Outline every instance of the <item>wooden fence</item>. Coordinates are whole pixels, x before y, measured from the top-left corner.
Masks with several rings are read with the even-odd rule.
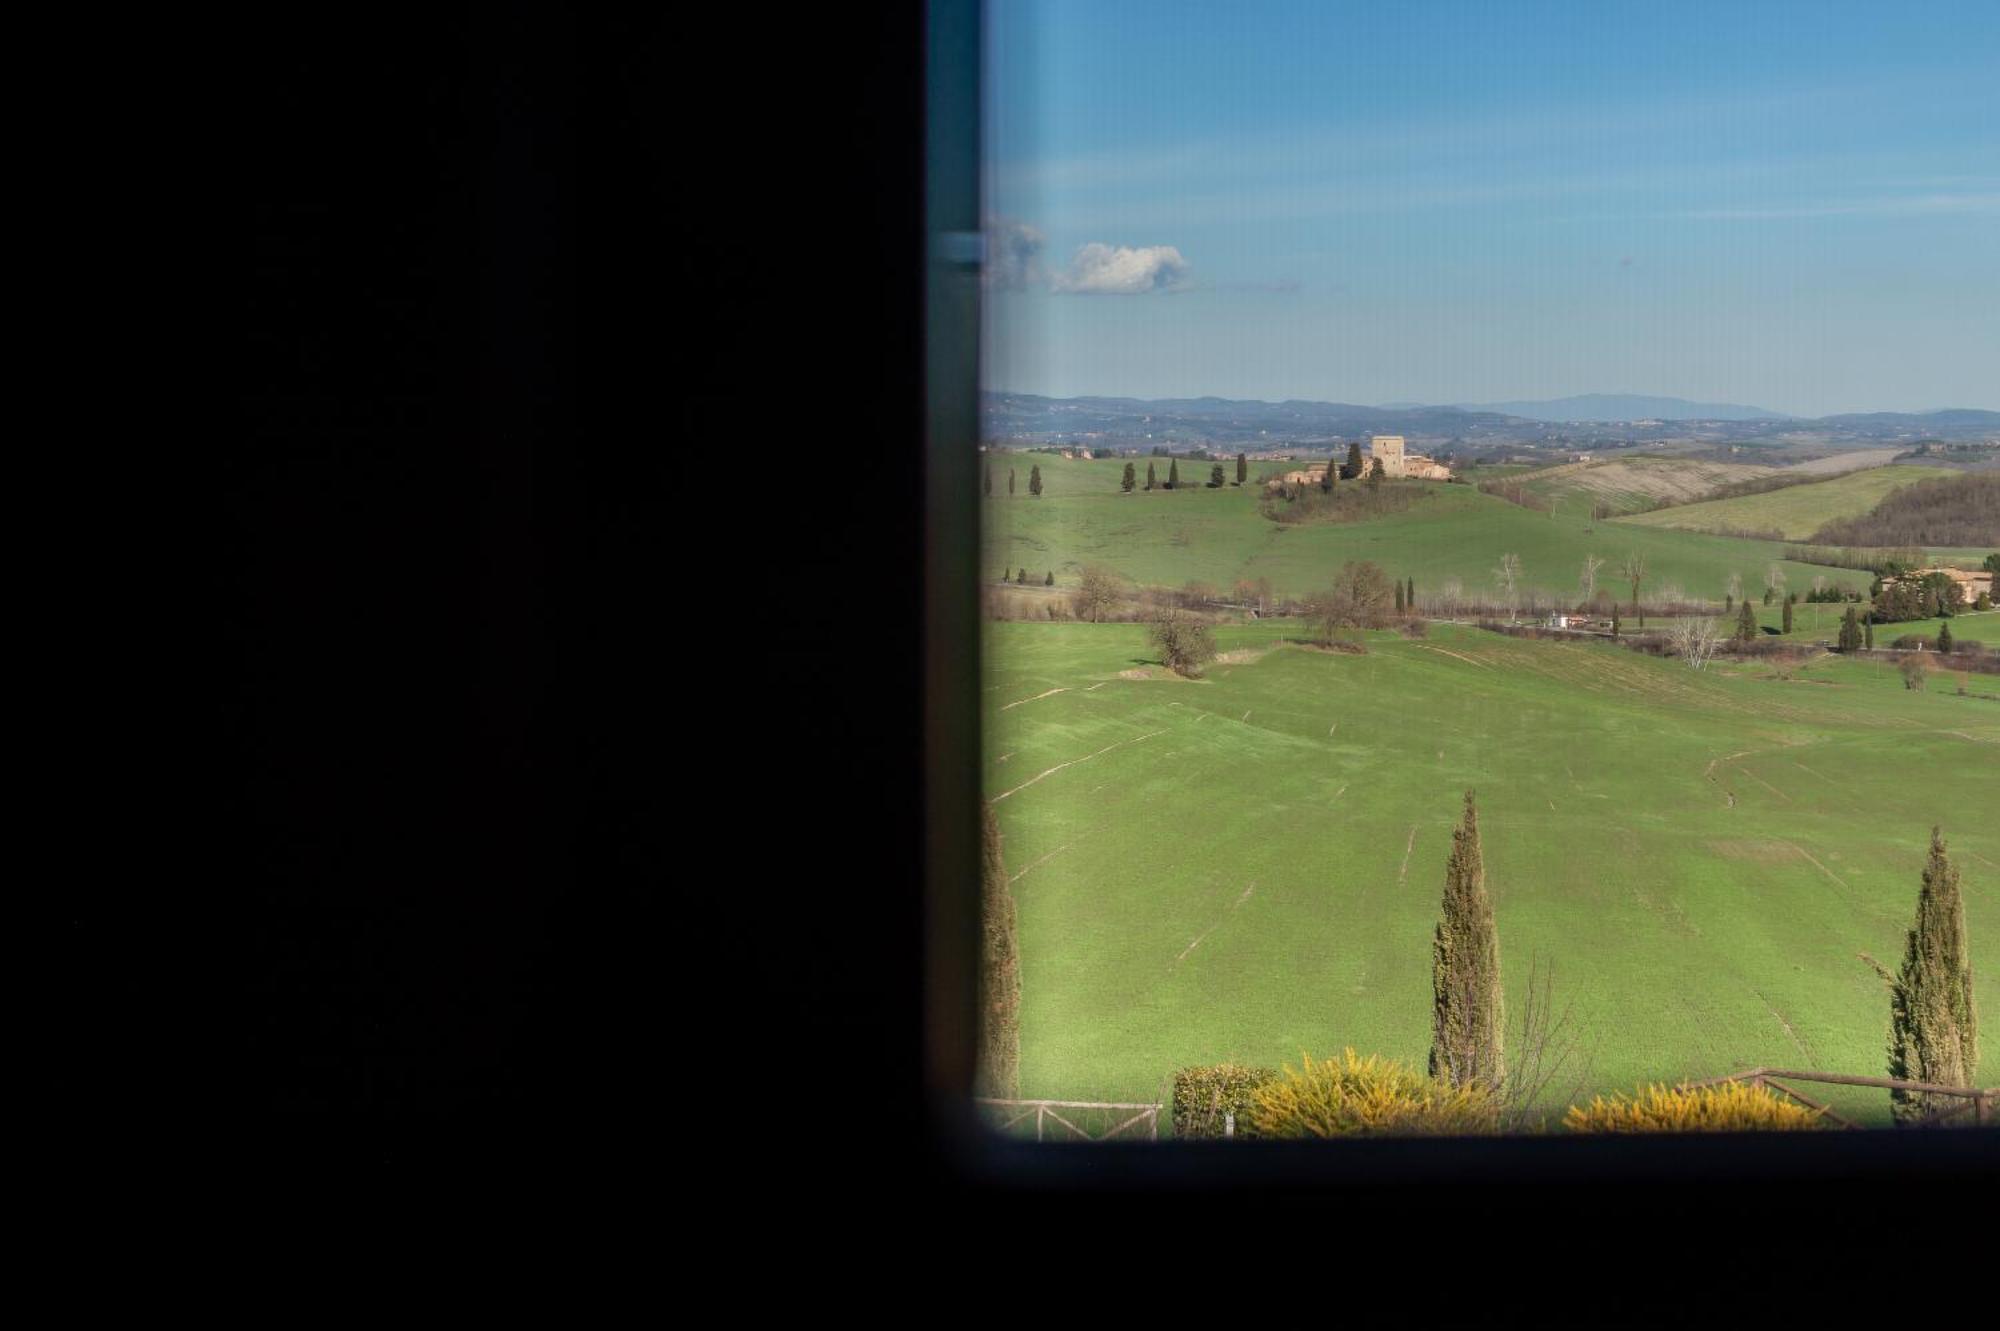
[[[1683,1085],[1688,1089],[1740,1081],[1755,1087],[1768,1087],[1818,1112],[1841,1127],[1854,1129],[1860,1126],[1777,1079],[1911,1091],[1962,1099],[1964,1103],[1930,1114],[1919,1121],[1922,1126],[1938,1125],[1970,1110],[1978,1126],[2000,1124],[2000,1115],[1996,1115],[1996,1100],[2000,1100],[2000,1087],[1976,1088],[1955,1087],[1889,1078],[1757,1067],[1736,1073]]]
[[[1143,1124],[1146,1139],[1157,1140],[1159,1136],[1159,1116],[1164,1104],[1081,1102],[1049,1100],[1011,1100],[979,1098],[976,1103],[998,1112],[997,1130],[1004,1131],[1023,1122],[1032,1114],[1035,1120],[1035,1141],[1044,1141],[1051,1121],[1062,1130],[1055,1135],[1055,1140],[1106,1141],[1129,1134],[1128,1139],[1137,1139],[1141,1133],[1132,1130]],[[1127,1115],[1108,1128],[1093,1133],[1070,1120],[1084,1117],[1086,1112],[1105,1112]]]

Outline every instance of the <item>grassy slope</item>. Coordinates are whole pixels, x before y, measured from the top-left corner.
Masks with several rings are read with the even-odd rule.
[[[1083,563],[1101,561],[1143,584],[1176,586],[1197,578],[1227,589],[1238,577],[1269,577],[1279,594],[1305,594],[1325,584],[1346,559],[1373,559],[1393,577],[1416,577],[1420,594],[1458,576],[1469,594],[1491,592],[1491,573],[1503,553],[1517,553],[1524,567],[1523,584],[1573,596],[1585,553],[1607,558],[1599,582],[1615,586],[1611,573],[1627,551],[1643,552],[1649,561],[1649,590],[1674,581],[1691,593],[1719,597],[1731,571],[1759,585],[1764,567],[1783,550],[1772,543],[1592,521],[1583,512],[1540,515],[1462,485],[1407,482],[1427,495],[1402,514],[1362,523],[1279,525],[1260,516],[1254,491],[1259,468],[1253,466],[1251,486],[1123,494],[1118,487],[1122,463],[1036,457],[1043,464],[1046,492],[1039,500],[1026,495],[1028,466],[1017,457],[1020,492],[1008,499],[1003,465],[996,480],[996,497],[985,505],[988,573],[1027,566],[1036,582],[1052,568],[1060,585],[1074,585]],[[1807,586],[1817,573],[1865,589],[1869,574],[1787,563],[1790,586]],[[1205,480],[1207,464],[1183,465],[1183,477],[1197,469]],[[1284,464],[1261,464],[1263,472],[1283,471]]]
[[[1779,469],[1757,465],[1641,456],[1559,466],[1517,477],[1527,491],[1556,503],[1579,502],[1587,509],[1599,502],[1610,504],[1618,512],[1630,512],[1660,498],[1692,498],[1722,485],[1775,473]]]
[[[986,789],[995,799],[1019,911],[1023,982],[1022,1093],[1062,1098],[1156,1099],[1174,1066],[1230,1058],[1275,1063],[1352,1046],[1421,1062],[1428,1046],[1430,933],[1459,792],[1476,786],[1510,1000],[1517,1003],[1530,956],[1555,962],[1557,983],[1598,1041],[1593,1086],[1716,1073],[1759,1063],[1879,1073],[1887,1011],[1884,989],[1855,953],[1895,963],[1912,913],[1929,825],[1943,822],[1963,872],[1981,1007],[2000,1010],[2000,834],[1987,815],[2000,791],[2000,703],[1904,690],[1888,668],[1831,660],[1784,684],[1764,670],[1695,672],[1604,645],[1524,642],[1443,627],[1424,645],[1378,636],[1367,658],[1281,648],[1253,664],[1217,665],[1203,683],[1118,678],[1149,655],[1139,626],[997,624],[989,639]],[[1273,644],[1293,625],[1265,624],[1220,630],[1224,648]],[[1983,1068],[2000,1069],[2000,1023],[1986,1023]],[[1879,1114],[1884,1106],[1860,1091],[1835,1103]]]
[[[1793,540],[1804,541],[1829,520],[1868,512],[1891,490],[1916,481],[1957,474],[1945,468],[1898,465],[1845,474],[1822,482],[1790,487],[1764,494],[1690,504],[1620,519],[1621,525],[1706,531],[1730,527],[1747,530],[1777,529]]]

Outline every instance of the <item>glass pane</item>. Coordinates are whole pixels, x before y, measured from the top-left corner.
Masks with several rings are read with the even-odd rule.
[[[1999,90],[1991,5],[1929,6],[1920,25],[1883,6],[1251,5],[996,2],[987,8],[982,435],[983,777],[988,823],[981,1094],[996,1128],[1040,1139],[1844,1126],[1990,1119],[2000,1014],[2000,748],[2000,435]]]

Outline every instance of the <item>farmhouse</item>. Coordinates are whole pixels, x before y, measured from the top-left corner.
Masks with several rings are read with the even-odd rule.
[[[1425,455],[1406,452],[1405,437],[1389,435],[1371,435],[1369,452],[1372,459],[1382,461],[1384,476],[1434,480],[1450,480],[1452,475],[1451,469]]]
[[[1384,476],[1431,480],[1450,480],[1453,474],[1450,468],[1425,455],[1404,452],[1404,439],[1399,436],[1372,436],[1368,451],[1368,460],[1382,460]],[[1291,486],[1314,485],[1323,483],[1329,463],[1314,463],[1267,482],[1266,489],[1277,489],[1282,485]],[[1343,465],[1344,460],[1337,455],[1331,465]]]
[[[1967,605],[1973,604],[1981,594],[1993,594],[1994,575],[1988,571],[1971,571],[1948,567],[1933,566],[1899,577],[1884,578],[1884,588],[1894,586],[1905,577],[1921,581],[1932,574],[1941,573],[1959,586]]]

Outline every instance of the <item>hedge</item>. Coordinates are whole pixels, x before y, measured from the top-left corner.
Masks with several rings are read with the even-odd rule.
[[[1225,1135],[1226,1115],[1235,1115],[1235,1136],[1250,1136],[1247,1123],[1248,1111],[1254,1091],[1278,1078],[1274,1069],[1225,1064],[1183,1068],[1174,1074],[1172,1100],[1173,1134],[1182,1138],[1219,1138]]]

